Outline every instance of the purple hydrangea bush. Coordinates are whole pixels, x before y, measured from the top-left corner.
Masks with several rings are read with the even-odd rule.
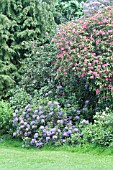
[[[112,6],[113,5],[113,1],[111,0],[87,0],[86,2],[82,3],[83,10],[82,11],[85,17],[89,17],[93,14],[99,11],[108,6]]]
[[[83,120],[80,115],[80,110],[76,110],[76,108],[72,107],[71,113],[74,113],[69,115],[68,115],[66,109],[61,108],[60,103],[56,101],[50,101],[47,99],[43,99],[45,100],[40,100],[39,103],[35,109],[31,106],[29,104],[23,109],[16,110],[13,114],[13,126],[15,130],[13,134],[14,137],[18,137],[22,139],[24,143],[22,147],[30,146],[34,146],[39,148],[46,144],[57,145],[61,145],[64,143],[73,144],[71,143],[76,144],[78,139],[82,136],[83,136],[81,133],[81,129],[79,128],[79,124],[81,124],[81,127],[88,124],[89,123],[87,120]],[[71,107],[70,105],[69,110]]]

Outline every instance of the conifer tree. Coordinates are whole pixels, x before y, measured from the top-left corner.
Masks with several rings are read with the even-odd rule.
[[[47,39],[45,35],[47,32],[49,33],[53,30],[55,26],[54,16],[54,8],[53,1],[49,3],[44,2],[40,0],[0,0],[0,46],[1,44],[0,53],[0,94],[1,98],[3,98],[7,91],[17,78],[18,76],[18,72],[17,70],[20,65],[19,64],[20,59],[24,59],[26,57],[26,53],[28,53],[28,49],[25,48],[25,44],[33,45],[32,41],[36,40],[38,45],[45,43]]]

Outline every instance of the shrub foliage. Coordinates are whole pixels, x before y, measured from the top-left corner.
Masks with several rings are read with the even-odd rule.
[[[68,95],[72,94],[74,91],[80,104],[83,105],[87,99],[89,100],[91,111],[92,113],[96,109],[98,109],[98,105],[105,106],[104,104],[108,104],[109,106],[113,106],[109,103],[113,100],[113,52],[112,54],[113,48],[113,7],[108,7],[85,20],[80,20],[78,24],[74,23],[75,22],[70,22],[63,26],[61,26],[59,33],[55,36],[55,40],[59,50],[54,66],[56,71],[55,82],[56,85],[63,85],[64,93],[67,91]]]

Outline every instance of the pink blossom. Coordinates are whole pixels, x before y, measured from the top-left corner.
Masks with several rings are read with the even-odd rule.
[[[61,48],[62,52],[64,49],[65,48]]]
[[[81,76],[81,77],[85,77],[85,76],[84,72]]]
[[[96,44],[98,45],[99,44],[99,40],[96,40]]]
[[[111,45],[113,45],[113,42],[110,42]]]
[[[89,68],[91,66],[93,65],[90,63],[88,63]]]
[[[95,60],[92,62],[97,63],[99,62],[99,60]]]
[[[65,82],[62,82],[62,85],[65,85]]]
[[[61,40],[66,40],[66,38],[64,37],[62,37]]]
[[[68,74],[66,73],[68,72],[64,72],[64,75]]]
[[[109,33],[112,33],[113,31],[113,30],[108,30]]]
[[[94,76],[90,76],[90,79],[94,79]]]
[[[96,94],[99,94],[100,92],[100,90],[98,89],[96,89]]]

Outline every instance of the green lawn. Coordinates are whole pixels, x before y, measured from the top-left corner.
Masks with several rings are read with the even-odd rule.
[[[103,152],[103,149],[98,150],[93,148],[92,150],[90,147],[90,150],[81,148],[79,149],[67,147],[62,148],[58,149],[49,148],[45,148],[41,150],[35,149],[23,149],[21,148],[19,143],[17,142],[13,143],[13,145],[9,143],[2,143],[1,141],[0,146],[0,170],[113,170],[113,156],[112,152],[107,151]]]

